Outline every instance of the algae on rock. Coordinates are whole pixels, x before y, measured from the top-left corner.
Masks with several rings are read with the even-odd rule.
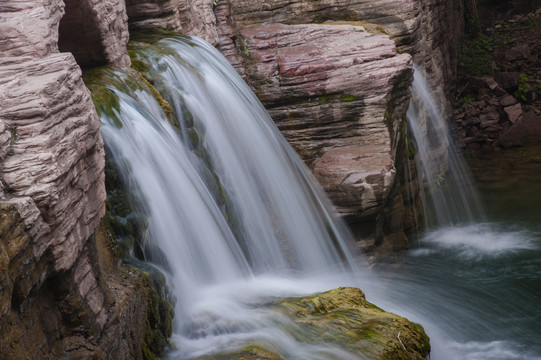
[[[430,354],[430,343],[428,337],[421,326],[394,314],[386,312],[366,300],[364,294],[360,289],[349,287],[342,287],[319,294],[300,298],[291,298],[276,301],[274,305],[286,313],[293,321],[296,326],[292,335],[305,342],[325,342],[339,345],[351,352],[361,354],[360,358],[387,359],[424,359]]]

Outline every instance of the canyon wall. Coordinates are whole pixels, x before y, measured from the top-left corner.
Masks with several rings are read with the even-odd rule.
[[[104,149],[97,116],[89,92],[83,83],[81,70],[76,60],[83,64],[97,64],[109,62],[125,65],[130,62],[126,54],[127,20],[123,3],[112,1],[67,1],[66,5],[60,0],[37,0],[33,1],[4,1],[0,3],[0,339],[0,359],[141,358],[146,327],[145,320],[149,301],[146,281],[141,274],[118,269],[115,261],[108,259],[111,243],[107,236],[95,234],[105,210]],[[72,50],[74,54],[58,50],[59,37],[62,50]]]

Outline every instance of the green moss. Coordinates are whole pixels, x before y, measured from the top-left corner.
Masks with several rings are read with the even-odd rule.
[[[276,301],[275,306],[282,309],[292,320],[294,324],[283,329],[300,341],[320,344],[324,342],[334,344],[353,353],[361,353],[368,358],[389,359],[423,359],[430,353],[430,343],[422,327],[396,315],[384,311],[375,305],[367,302],[362,292],[355,288],[340,288],[311,296],[300,298],[292,298]],[[401,341],[405,346],[407,350],[402,347]],[[399,341],[397,333],[401,333]]]
[[[145,284],[148,291],[148,304],[149,302],[147,322],[145,330],[144,348],[143,355],[145,359],[155,359],[164,354],[164,349],[168,344],[168,339],[172,334],[172,320],[174,316],[174,312],[167,295],[168,291],[165,283],[165,279],[159,271],[153,269],[149,272],[143,272]],[[164,296],[161,294],[167,294]]]
[[[410,141],[409,137],[406,137],[407,154],[408,158],[408,159],[412,160],[415,158],[416,154],[416,150],[414,145],[412,141]]]
[[[502,47],[504,43],[486,35],[481,34],[476,37],[465,41],[462,47],[458,57],[459,64],[467,74],[475,76],[490,76],[496,73],[499,69],[493,65],[494,61],[493,56],[495,50]]]
[[[351,102],[356,100],[357,98],[355,96],[351,95],[343,95],[340,97],[340,101],[345,102]]]
[[[530,82],[533,79],[524,73],[519,74],[518,83],[518,87],[517,91],[515,91],[514,95],[516,99],[517,99],[523,103],[527,103],[528,102],[528,98],[527,97],[531,87]]]
[[[321,96],[320,98],[319,96],[319,101],[322,103],[326,103],[328,100],[328,96]]]

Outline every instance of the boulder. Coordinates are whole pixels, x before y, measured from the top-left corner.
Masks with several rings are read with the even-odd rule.
[[[362,291],[356,288],[344,287],[306,297],[285,299],[276,301],[275,305],[279,311],[284,311],[292,320],[296,327],[291,328],[296,337],[308,342],[329,343],[358,355],[359,359],[426,359],[430,352],[430,342],[422,327],[394,314],[386,312],[366,300]]]
[[[505,51],[505,59],[510,62],[516,61],[519,60],[525,60],[529,58],[531,54],[530,50],[528,45],[523,43],[524,44],[518,44],[515,46]]]
[[[335,347],[335,351],[347,351],[348,355],[337,353],[338,359],[343,356],[348,358],[390,360],[422,360],[428,358],[430,351],[430,342],[422,327],[394,314],[386,312],[366,300],[362,291],[356,288],[348,287],[343,287],[305,297],[281,299],[269,305],[271,310],[283,313],[290,319],[292,323],[282,322],[282,328],[300,342],[319,344],[323,349],[327,343],[332,352],[330,346]],[[253,360],[257,359],[274,360],[282,359],[277,350],[272,352],[257,344],[252,344],[236,351],[209,355],[197,358],[196,360]],[[322,358],[326,358],[329,354],[321,353]]]
[[[518,146],[541,141],[541,118],[534,110],[529,109],[505,132],[501,135],[500,140],[501,145],[504,147]]]
[[[521,73],[515,72],[503,72],[494,75],[494,78],[503,89],[510,93],[513,93],[518,87],[518,81],[520,74]]]
[[[515,104],[504,108],[504,111],[508,118],[508,120],[512,123],[514,123],[523,115],[522,106],[519,102]]]

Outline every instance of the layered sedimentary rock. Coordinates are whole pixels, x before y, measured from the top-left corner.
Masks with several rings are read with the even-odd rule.
[[[126,0],[127,10],[131,28],[136,29],[159,28],[176,31],[201,37],[211,44],[216,45],[218,41],[218,37],[216,27],[216,18],[213,11],[213,1],[199,0]]]
[[[0,351],[2,359],[113,358],[136,358],[141,356],[146,327],[145,316],[150,299],[141,275],[121,275],[116,268],[109,275],[102,272],[102,264],[94,234],[105,211],[104,152],[97,116],[88,91],[83,83],[79,66],[72,54],[58,52],[59,23],[64,13],[64,4],[62,0],[37,1],[3,1],[0,5],[0,278]],[[126,15],[121,1],[95,2],[67,4],[67,23],[77,23],[83,17],[90,22],[84,26],[96,26],[90,33],[99,40],[99,51],[89,48],[98,58],[90,56],[83,49],[86,38],[76,45],[77,39],[69,46],[82,61],[88,55],[90,63],[110,61],[125,65],[127,34]],[[81,34],[81,30],[68,27],[60,30],[60,37],[67,32]],[[122,293],[114,293],[114,288],[125,287]],[[135,294],[130,287],[139,288],[141,294]],[[133,316],[134,311],[144,317]]]
[[[365,228],[358,232],[361,246],[368,250],[374,250],[386,236],[380,215],[397,185],[396,163],[398,151],[404,144],[404,117],[409,101],[409,86],[412,80],[411,55],[397,53],[396,45],[385,28],[373,22],[344,21],[344,8],[341,4],[326,2],[288,2],[250,3],[239,1],[219,3],[216,8],[220,37],[219,48],[253,88],[286,138],[310,167],[335,204],[338,210],[354,228]],[[361,18],[362,1],[351,6],[348,18]],[[394,248],[398,250],[407,246],[407,240],[402,235]],[[383,2],[369,14],[391,7],[390,3]],[[401,4],[392,11],[397,12],[403,6],[416,10],[411,5]],[[401,219],[403,213],[392,212]],[[323,16],[328,22],[319,23]],[[391,22],[390,16],[384,20]],[[402,232],[401,227],[395,231]]]
[[[110,63],[121,65],[129,65],[129,58],[126,53],[126,46],[129,38],[126,9],[124,1],[114,0],[64,0],[65,6],[65,16],[61,19],[59,28],[60,34],[58,45],[61,51],[67,51],[72,52],[80,66],[99,65]]]

